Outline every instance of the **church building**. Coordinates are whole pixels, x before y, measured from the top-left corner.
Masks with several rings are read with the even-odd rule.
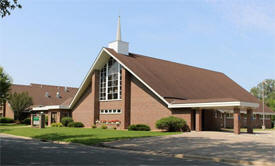
[[[53,109],[48,111],[50,118],[52,113],[62,111],[68,111],[74,120],[81,122],[88,128],[95,124],[107,122],[111,123],[115,122],[119,129],[125,129],[132,124],[145,124],[150,126],[154,131],[156,121],[164,117],[173,116],[184,119],[191,130],[201,131],[204,130],[218,130],[222,127],[233,127],[235,133],[239,135],[241,127],[247,127],[249,133],[253,133],[253,127],[262,127],[263,107],[260,101],[223,73],[177,63],[129,52],[129,43],[121,40],[120,20],[118,20],[118,27],[115,41],[110,43],[107,47],[102,48],[83,81],[74,97],[67,106],[53,108],[49,107],[38,107],[33,110],[38,110]],[[266,126],[271,127],[270,115],[275,114],[272,110],[264,105],[264,115]],[[49,124],[51,120],[49,117]]]

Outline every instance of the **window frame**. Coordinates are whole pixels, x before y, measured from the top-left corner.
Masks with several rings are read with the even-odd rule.
[[[106,64],[104,65],[100,71],[99,92],[99,100],[102,101],[111,101],[122,100],[121,94],[123,93],[121,92],[122,86],[122,76],[121,78],[122,72],[122,67],[116,60],[111,57],[110,57]],[[117,69],[116,74],[115,74],[111,76],[114,77],[114,75],[117,75],[117,80],[110,80],[112,81],[111,84],[113,84],[113,82],[117,81],[117,85],[116,86],[110,85],[110,86],[108,85],[109,81],[109,65],[110,61],[113,61],[115,65],[116,62],[117,64]],[[105,93],[102,92],[102,83],[104,83],[105,83],[105,87],[103,89],[105,88]],[[105,77],[105,82],[104,81],[102,82],[102,75],[106,76]],[[112,93],[108,93],[108,89],[111,88],[112,88]],[[113,88],[116,88],[117,86],[117,92],[113,91]],[[104,71],[104,70],[106,66],[105,75],[101,73]],[[117,94],[117,98],[114,98],[114,94]],[[112,96],[109,100],[109,95],[113,95]],[[104,98],[103,96],[102,98],[102,94],[105,94]],[[113,79],[115,78],[111,78]]]
[[[114,115],[121,114],[122,113],[121,109],[101,109],[99,113],[105,115]]]

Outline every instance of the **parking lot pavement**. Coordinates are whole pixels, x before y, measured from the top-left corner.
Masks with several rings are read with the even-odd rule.
[[[179,154],[207,157],[210,158],[217,157],[217,158],[248,161],[269,163],[269,165],[275,165],[275,130],[260,132],[262,131],[256,131],[255,134],[249,134],[243,133],[239,135],[236,135],[230,132],[190,132],[177,135],[154,137],[140,138],[124,140],[116,141],[108,143],[103,143],[107,146],[120,149],[124,149],[140,151],[152,151],[160,153]]]
[[[186,166],[190,165],[194,166],[199,165],[210,165],[217,166],[228,165],[230,164],[219,163],[208,161],[181,159],[174,158],[161,156],[152,155],[148,155],[140,153],[127,151],[123,150],[118,150],[105,148],[95,147],[81,145],[69,144],[56,144],[48,142],[43,142],[35,140],[18,138],[13,137],[0,134],[1,145],[0,149],[1,155],[1,166],[4,165],[186,165]]]

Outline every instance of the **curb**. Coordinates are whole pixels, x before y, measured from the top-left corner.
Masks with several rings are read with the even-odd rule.
[[[188,159],[203,160],[212,161],[220,163],[225,163],[236,164],[247,165],[268,166],[272,166],[275,164],[271,162],[254,161],[238,160],[232,159],[228,159],[216,157],[209,157],[196,155],[180,154],[174,154],[162,152],[148,151],[141,151],[133,149],[125,149],[107,145],[104,143],[100,143],[92,146],[97,147],[113,149],[127,151],[133,152],[136,153],[151,155],[160,156],[177,158],[182,159]],[[18,136],[4,133],[0,133],[0,137],[2,135],[10,136],[10,137],[26,139],[30,140],[34,140],[43,142],[47,142],[57,144],[61,144],[82,146],[91,147],[91,146],[78,143],[67,142],[61,141],[55,141],[39,139],[28,137],[22,136]]]

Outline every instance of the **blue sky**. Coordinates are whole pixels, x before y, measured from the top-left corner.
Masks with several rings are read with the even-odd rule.
[[[136,53],[222,72],[248,90],[264,79],[269,78],[275,78],[275,1],[271,0],[246,1],[214,0],[136,0],[128,1],[124,0],[116,1],[96,0],[92,1],[86,0],[19,0],[24,9],[12,11],[12,15],[0,20],[0,64],[13,79],[14,83],[21,84],[38,83],[78,87],[84,78],[101,48],[115,39],[117,16],[121,14],[122,34],[122,40],[130,42],[130,51]]]

